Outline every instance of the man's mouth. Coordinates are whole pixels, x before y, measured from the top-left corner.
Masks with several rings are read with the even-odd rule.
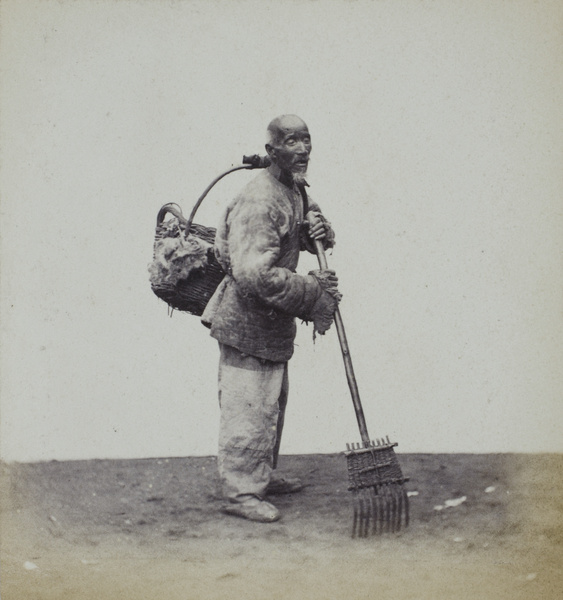
[[[300,169],[302,169],[307,168],[308,164],[308,160],[300,160],[294,162],[294,166]]]

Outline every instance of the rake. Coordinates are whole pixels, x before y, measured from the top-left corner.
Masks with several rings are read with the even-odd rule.
[[[409,509],[408,496],[403,484],[409,479],[403,476],[399,462],[393,448],[399,444],[390,442],[389,438],[372,440],[369,436],[341,315],[338,307],[333,315],[341,348],[348,384],[350,390],[361,437],[361,443],[347,444],[347,449],[344,453],[347,459],[349,485],[347,489],[353,493],[354,507],[352,537],[366,537],[371,534],[390,532],[396,532],[409,524]],[[329,269],[323,246],[319,240],[315,240],[315,248],[320,268]]]

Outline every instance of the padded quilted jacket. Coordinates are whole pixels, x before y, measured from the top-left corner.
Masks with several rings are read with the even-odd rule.
[[[300,250],[304,249],[303,202],[301,194],[293,182],[284,180],[277,167],[273,165],[258,174],[228,206],[219,223],[215,243],[215,252],[217,259],[227,274],[210,300],[202,317],[202,322],[210,328],[210,334],[221,343],[232,346],[244,353],[271,361],[284,362],[290,359],[293,353],[296,330],[295,317],[311,321],[311,311],[320,295],[324,293],[315,277],[296,274]],[[333,245],[332,230],[325,243],[327,247]],[[315,203],[309,202],[309,210],[319,210]]]

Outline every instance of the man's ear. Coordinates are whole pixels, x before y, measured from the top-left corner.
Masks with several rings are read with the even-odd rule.
[[[270,144],[266,144],[265,147],[266,151],[271,158],[274,158],[275,156],[275,150]]]

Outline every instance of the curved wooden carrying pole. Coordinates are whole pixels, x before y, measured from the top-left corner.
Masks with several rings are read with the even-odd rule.
[[[370,440],[360,397],[349,348],[343,323],[339,308],[337,308],[334,314],[334,318],[342,353],[348,384],[351,394],[358,424],[362,441],[365,447],[370,447]],[[320,240],[314,240],[317,257],[321,269],[329,269],[323,245]]]
[[[185,228],[186,234],[188,234],[198,209],[209,192],[222,178],[229,174],[239,170],[250,170],[260,168],[264,168],[270,165],[270,161],[268,156],[260,156],[256,154],[243,156],[242,165],[230,168],[216,177],[207,187],[196,202],[188,218],[184,217],[180,206],[175,203],[169,203],[162,206],[157,215],[157,226],[161,225],[167,213],[173,214],[179,221],[181,225]]]
[[[196,213],[199,207],[209,192],[214,186],[214,185],[224,177],[229,174],[236,171],[246,169],[251,169],[255,168],[251,165],[241,165],[227,170],[215,178],[207,187],[197,201],[192,210],[187,220],[186,225],[186,233],[188,233],[191,226]]]

